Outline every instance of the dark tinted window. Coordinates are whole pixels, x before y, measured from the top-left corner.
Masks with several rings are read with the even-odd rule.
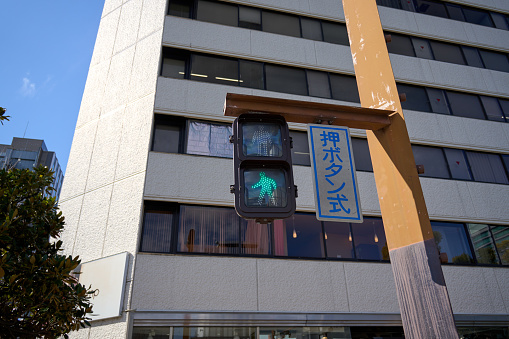
[[[425,89],[422,87],[415,86],[402,84],[397,84],[397,88],[399,93],[406,93],[406,101],[401,103],[403,109],[415,110],[420,111],[430,112],[431,110],[430,104]]]
[[[353,242],[353,238],[351,232],[349,223],[331,222],[324,222],[325,240],[328,258],[354,258]]]
[[[146,200],[145,206],[142,237],[140,247],[140,252],[150,252],[169,253],[171,249],[171,232],[174,213],[174,205],[165,203],[150,202]]]
[[[508,120],[509,122],[509,100],[500,99],[498,100],[503,111],[507,122]]]
[[[236,5],[232,5],[221,2],[209,1],[203,0],[199,0],[198,3],[196,18],[197,20],[225,25],[234,26],[238,26],[238,8]]]
[[[287,15],[269,11],[263,11],[262,13],[263,31],[279,34],[297,37],[301,37],[300,31],[300,27],[299,18],[295,16]]]
[[[434,41],[429,41],[434,54],[435,60],[453,63],[458,64],[462,64],[462,65],[466,64],[460,47],[456,45]]]
[[[465,154],[462,150],[446,148],[443,148],[452,178],[455,179],[472,180]]]
[[[313,96],[325,98],[329,98],[331,97],[328,73],[323,72],[307,70],[307,76],[308,92],[310,96]]]
[[[482,68],[484,67],[478,49],[472,47],[462,46],[462,50],[464,54],[467,64],[470,66]]]
[[[338,100],[353,102],[360,102],[356,81],[355,77],[346,76],[337,74],[330,74],[330,81],[332,94],[332,98]]]
[[[488,118],[488,120],[499,121],[503,122],[504,121],[505,121],[504,115],[497,99],[493,97],[481,96],[480,96],[486,115]]]
[[[152,147],[152,151],[160,152],[173,153],[177,153],[181,152],[181,133],[184,126],[184,121],[172,116],[156,115],[154,129]]]
[[[488,12],[483,11],[466,7],[463,7],[463,11],[466,21],[470,23],[482,25],[490,27],[494,26],[492,21]]]
[[[355,163],[356,170],[361,171],[367,171],[372,172],[373,170],[370,155],[367,139],[352,138],[352,145]]]
[[[450,178],[446,161],[443,153],[442,148],[431,147],[425,146],[416,145],[412,145],[412,149],[415,159],[416,165],[424,165],[424,174],[421,174],[421,176],[438,178]]]
[[[446,263],[463,264],[469,264],[474,262],[473,257],[468,244],[467,236],[465,232],[463,224],[436,222],[431,221],[431,224],[437,248],[439,252],[441,261]]]
[[[410,37],[394,33],[390,33],[392,40],[391,42],[387,43],[388,52],[391,53],[410,56],[414,58],[415,54],[411,39]]]
[[[438,2],[426,0],[415,0],[416,6],[416,10],[417,12],[435,16],[446,18],[448,17],[446,9],[444,5],[444,4]]]
[[[439,89],[431,88],[425,88],[426,92],[428,96],[432,111],[435,113],[448,114],[450,114],[449,111],[444,91]]]
[[[486,68],[499,71],[509,72],[509,60],[506,53],[501,53],[484,50],[479,50],[483,61]]]
[[[239,27],[247,28],[250,29],[261,30],[261,10],[257,8],[241,6],[239,6]]]
[[[320,21],[315,19],[307,18],[302,17],[301,19],[302,37],[308,39],[320,41],[323,40],[322,33],[321,23]]]
[[[168,8],[168,14],[170,15],[182,17],[189,18],[192,16],[193,10],[193,5],[194,1],[190,0],[171,0],[171,1]]]
[[[434,59],[429,42],[428,40],[415,37],[412,37],[412,44],[414,48],[415,55],[420,58],[429,59],[431,60]]]
[[[239,60],[239,65],[240,77],[239,82],[240,86],[250,88],[263,89],[264,87],[263,63],[259,62],[244,60]]]
[[[310,166],[309,144],[308,139],[307,133],[305,132],[290,131],[290,135],[292,139],[293,144],[292,153],[292,163],[295,165],[301,165]]]
[[[192,62],[190,78],[192,80],[202,81],[228,85],[238,85],[238,61],[234,59],[231,59],[194,54],[192,56]]]
[[[266,88],[267,90],[303,95],[307,95],[307,87],[305,70],[289,67],[265,64],[266,78]]]
[[[491,16],[493,21],[496,28],[507,30],[509,29],[509,23],[506,16],[500,13],[491,12]]]
[[[349,46],[349,41],[346,26],[343,24],[327,22],[322,22],[323,36],[323,41],[347,46]]]
[[[464,17],[462,9],[459,6],[450,4],[445,4],[448,13],[450,18],[454,20],[463,21],[465,21],[465,17]]]
[[[295,213],[292,217],[282,220],[276,220],[273,222],[274,232],[274,239],[275,255],[280,256],[318,258],[322,258],[325,256],[324,252],[322,226],[314,214],[309,214]]]
[[[506,184],[509,183],[500,155],[478,152],[466,151],[466,153],[470,166],[473,177],[475,181]]]
[[[470,94],[456,92],[446,91],[449,102],[453,115],[471,118],[479,119],[483,119],[485,118],[480,100],[478,96]]]
[[[357,259],[374,260],[389,260],[389,255],[382,220],[378,218],[370,218],[368,217],[364,219],[363,223],[357,224],[352,224],[353,240],[355,247],[355,251]]]

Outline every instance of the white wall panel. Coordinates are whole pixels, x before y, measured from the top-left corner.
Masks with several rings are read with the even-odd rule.
[[[137,258],[132,303],[132,308],[162,310],[166,309],[177,310],[257,310],[257,260],[244,258],[225,258],[182,256],[149,255],[139,254]],[[266,277],[265,278],[277,281],[278,276]]]
[[[504,268],[466,267],[442,266],[454,313],[479,314],[503,314],[508,313],[503,301],[503,296],[509,287],[508,280],[499,285],[494,272]]]
[[[190,310],[207,311],[230,310],[300,312],[355,312],[400,313],[393,279],[391,265],[384,263],[331,262],[323,262],[303,260],[292,260],[233,258],[221,258],[206,256],[178,256],[139,254],[137,261],[135,275],[137,279],[134,286],[132,307],[147,310]],[[454,314],[507,314],[507,295],[506,291],[509,287],[508,270],[503,268],[449,266],[442,266],[453,308]]]

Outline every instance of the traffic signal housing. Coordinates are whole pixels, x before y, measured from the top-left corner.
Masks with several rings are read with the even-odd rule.
[[[235,209],[240,216],[246,219],[253,219],[261,223],[268,223],[275,219],[282,219],[291,216],[295,211],[296,186],[294,186],[291,156],[291,141],[287,124],[283,116],[278,115],[254,113],[241,114],[233,123],[233,134],[230,140],[234,143],[234,171],[235,183],[231,189],[235,196]]]

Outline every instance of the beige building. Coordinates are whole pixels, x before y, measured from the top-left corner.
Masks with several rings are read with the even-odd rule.
[[[341,0],[106,0],[79,115],[59,203],[67,222],[63,238],[66,252],[80,256],[84,262],[100,262],[120,253],[127,253],[127,267],[114,291],[125,293],[111,306],[121,311],[105,317],[100,306],[91,327],[72,334],[78,338],[150,338],[309,339],[402,337],[401,320],[364,130],[351,130],[364,224],[322,222],[316,221],[305,125],[292,124],[294,176],[299,189],[295,216],[263,226],[237,217],[229,187],[233,183],[232,146],[228,141],[232,119],[222,116],[226,93],[235,93],[358,106],[359,102]],[[421,181],[460,337],[473,338],[473,333],[482,333],[490,338],[509,338],[509,41],[509,3],[505,0],[378,0],[383,29],[393,37],[388,46],[398,88],[408,96],[403,108],[417,164],[425,165]]]

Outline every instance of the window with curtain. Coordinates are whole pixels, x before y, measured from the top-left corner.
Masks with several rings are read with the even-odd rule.
[[[181,215],[178,232],[178,239],[177,252],[200,253],[239,254],[239,241],[240,219],[233,209],[225,208],[180,205],[180,212]]]
[[[171,242],[172,224],[174,219],[175,209],[175,205],[170,204],[147,201],[146,200],[145,205],[143,224],[143,228],[140,247],[140,251],[143,252],[170,253],[171,249]]]
[[[475,181],[493,183],[508,184],[509,182],[500,156],[496,154],[482,153],[483,152],[465,151],[469,162],[473,177]]]
[[[213,124],[211,123],[195,121],[188,121],[186,153],[189,154],[206,155],[211,156],[231,158],[233,157],[233,144],[229,143],[229,138],[233,133],[232,126],[228,125]]]

